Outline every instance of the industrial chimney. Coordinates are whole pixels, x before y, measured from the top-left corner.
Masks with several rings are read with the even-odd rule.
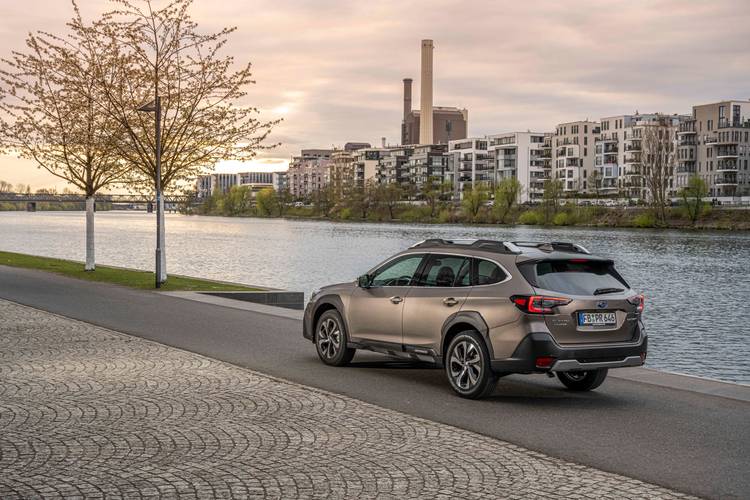
[[[408,118],[408,116],[412,109],[412,78],[404,78],[403,81],[403,119],[405,122]]]
[[[420,131],[419,144],[433,144],[433,40],[426,39],[421,41],[421,66],[420,121],[419,129]]]

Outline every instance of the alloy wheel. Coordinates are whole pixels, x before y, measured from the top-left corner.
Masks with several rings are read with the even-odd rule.
[[[327,358],[330,359],[334,357],[340,349],[341,343],[341,329],[338,323],[335,319],[329,317],[320,323],[317,334],[318,345],[321,353]]]
[[[464,340],[455,345],[449,360],[450,375],[455,385],[462,390],[468,390],[475,386],[480,378],[482,367],[480,348],[475,343],[468,340]]]

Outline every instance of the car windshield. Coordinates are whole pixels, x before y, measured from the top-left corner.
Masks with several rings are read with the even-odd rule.
[[[526,279],[532,286],[546,290],[575,295],[596,295],[606,293],[613,293],[629,288],[626,282],[615,270],[611,261],[597,261],[582,259],[571,259],[569,260],[548,260],[523,264],[519,266]]]

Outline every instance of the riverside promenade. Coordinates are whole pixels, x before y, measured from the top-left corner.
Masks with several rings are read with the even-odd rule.
[[[597,392],[575,395],[543,377],[510,377],[501,381],[493,398],[485,401],[467,401],[453,396],[438,369],[359,354],[351,368],[336,369],[319,364],[312,345],[301,339],[299,322],[291,312],[253,311],[0,266],[0,347],[0,497],[111,496],[258,497],[466,497],[677,498],[689,495],[742,499],[750,489],[748,401],[743,387],[682,377],[666,377],[672,387],[660,385],[644,371],[636,374],[643,382],[612,377]]]

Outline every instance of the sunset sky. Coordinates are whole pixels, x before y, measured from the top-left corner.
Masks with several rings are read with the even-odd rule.
[[[681,0],[572,1],[362,1],[340,0],[297,1],[195,0],[192,15],[207,32],[234,25],[238,28],[226,48],[239,61],[252,61],[257,84],[249,91],[248,102],[261,108],[263,119],[283,117],[285,121],[273,131],[272,140],[283,145],[261,155],[264,168],[283,169],[291,155],[306,147],[328,147],[355,140],[379,144],[382,136],[395,145],[400,137],[402,77],[415,78],[414,104],[418,105],[420,39],[435,39],[435,105],[468,107],[470,136],[529,129],[548,132],[559,122],[636,112],[690,113],[692,105],[730,98],[750,99],[750,0],[689,1]],[[0,50],[6,57],[10,50],[22,48],[27,31],[63,32],[71,8],[65,0],[4,1],[0,9]],[[33,188],[64,184],[26,163],[0,156],[0,179],[31,184]],[[83,13],[90,18],[110,6],[104,0],[79,0]],[[221,165],[222,171],[239,171],[249,166]]]

